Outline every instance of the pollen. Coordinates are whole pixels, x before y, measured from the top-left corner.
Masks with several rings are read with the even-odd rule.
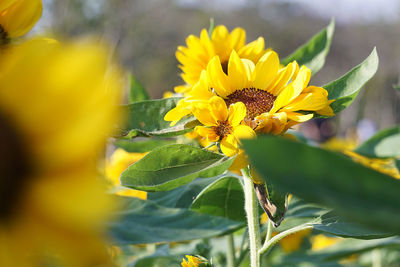
[[[271,110],[277,97],[263,90],[254,88],[245,88],[241,90],[237,90],[231,94],[226,97],[225,101],[228,106],[237,102],[241,102],[245,104],[247,111],[245,120],[251,120],[255,118],[255,117]]]
[[[230,125],[228,121],[218,121],[218,125],[213,127],[214,132],[222,139],[223,138],[227,135],[231,133],[233,129],[231,125]]]

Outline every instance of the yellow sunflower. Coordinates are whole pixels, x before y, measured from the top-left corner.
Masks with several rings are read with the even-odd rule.
[[[204,258],[200,256],[196,256],[186,255],[186,259],[184,258],[182,259],[181,266],[184,267],[194,267],[211,266],[207,263],[209,262]]]
[[[116,105],[119,100],[122,84],[119,71],[109,63],[107,50],[97,43],[84,42],[64,45],[47,40],[35,39],[12,49],[11,53],[4,54],[0,63],[0,153],[1,157],[0,198],[0,266],[33,266],[66,264],[64,266],[90,266],[107,263],[108,255],[99,235],[104,231],[101,223],[111,206],[98,180],[96,160],[104,149],[106,138],[118,116]]]
[[[200,77],[202,70],[205,70],[209,61],[215,56],[219,56],[224,70],[226,70],[228,65],[229,57],[232,51],[235,50],[241,58],[248,59],[256,63],[265,52],[265,46],[264,39],[261,37],[254,41],[246,44],[246,33],[244,29],[240,28],[236,28],[232,31],[230,33],[224,25],[215,26],[210,38],[207,29],[202,30],[199,37],[192,35],[188,36],[186,40],[186,46],[179,46],[176,53],[176,57],[180,63],[179,67],[182,71],[181,77],[185,81],[186,85],[174,87],[177,93],[185,93],[189,91],[194,84],[196,84]]]
[[[246,115],[246,107],[241,101],[231,105],[228,110],[226,103],[221,97],[214,96],[208,101],[207,105],[197,105],[194,107],[193,114],[204,126],[196,126],[195,131],[201,136],[212,142],[220,141],[220,148],[223,153],[228,156],[233,156],[237,154],[239,150],[238,146],[239,138],[250,138],[255,137],[255,132],[250,127],[241,124]]]
[[[183,117],[192,113],[195,105],[202,104],[213,96],[218,96],[224,99],[227,106],[237,103],[244,103],[247,113],[242,122],[258,132],[265,133],[282,134],[293,125],[309,120],[316,113],[327,116],[335,115],[329,105],[332,101],[328,101],[328,93],[324,88],[308,85],[311,74],[310,70],[303,65],[300,69],[296,61],[289,63],[286,67],[281,67],[277,53],[273,51],[268,51],[254,64],[251,60],[240,58],[234,49],[230,55],[227,72],[223,70],[220,59],[217,55],[208,63],[206,71],[202,73],[200,79],[187,96],[178,103],[177,107],[168,112],[164,119],[175,123]]]
[[[42,0],[2,0],[0,4],[0,45],[7,44],[11,38],[14,38],[22,36],[29,32],[39,19],[42,13]]]

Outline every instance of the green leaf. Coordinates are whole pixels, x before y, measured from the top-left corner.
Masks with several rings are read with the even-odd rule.
[[[116,220],[108,224],[110,233],[114,243],[121,245],[128,244],[141,244],[161,242],[174,242],[212,237],[229,233],[236,230],[244,225],[242,223],[233,221],[225,218],[201,214],[187,209],[169,208],[157,205],[149,200],[145,201],[137,198],[121,197],[116,198],[121,204],[121,208],[114,213]]]
[[[201,213],[224,217],[237,221],[246,221],[246,217],[244,209],[244,195],[242,186],[238,178],[234,177],[222,177],[211,184],[202,191],[201,192],[194,201],[190,209]]]
[[[221,174],[230,167],[235,157],[229,158],[222,155],[189,145],[179,144],[174,144],[161,147],[152,151],[135,164],[129,166],[121,175],[121,184],[131,188],[149,191],[165,191],[173,189],[188,183],[199,177],[204,178],[214,177]]]
[[[365,83],[369,81],[373,77],[376,72],[378,68],[378,64],[379,60],[377,55],[376,48],[374,48],[371,54],[360,64],[351,70],[340,78],[324,86],[323,86],[328,92],[328,99],[335,99],[331,106],[335,114],[341,111],[351,104]]]
[[[169,255],[171,256],[149,256],[141,258],[136,261],[132,264],[127,267],[150,267],[148,266],[155,267],[176,266],[179,266],[182,261],[182,255],[181,257],[177,256],[173,256]]]
[[[207,179],[197,179],[187,184],[171,190],[163,192],[149,192],[147,195],[147,199],[151,200],[157,204],[163,206],[174,208],[189,208],[200,192],[209,185],[220,178],[218,177],[214,177]]]
[[[399,91],[400,91],[400,85],[393,85],[393,87]]]
[[[152,150],[159,147],[175,143],[175,142],[176,141],[172,140],[152,139],[144,141],[128,140],[121,139],[114,142],[115,146],[123,149],[128,152],[144,153]]]
[[[314,229],[319,230],[326,233],[338,236],[350,238],[349,237],[360,239],[374,239],[392,236],[395,235],[393,232],[388,232],[383,229],[377,230],[371,229],[357,223],[347,221],[334,214],[333,212],[328,212],[320,217],[317,221],[313,223]]]
[[[196,121],[194,117],[183,119],[173,126],[170,126],[170,122],[164,120],[165,114],[170,110],[175,107],[177,103],[181,98],[165,98],[167,99],[152,100],[137,102],[124,106],[123,107],[124,112],[127,119],[125,125],[121,127],[126,138],[133,138],[139,136],[164,136],[164,137],[181,135],[190,131],[196,126]]]
[[[145,89],[136,78],[132,75],[130,75],[130,88],[129,103],[132,103],[145,100],[149,100],[150,98],[148,94]]]
[[[399,126],[383,130],[379,132],[358,147],[355,151],[356,152],[367,157],[379,158],[383,158],[394,157],[400,156],[400,127]]]
[[[251,162],[259,173],[263,173],[279,190],[290,192],[306,201],[320,204],[334,209],[336,213],[343,218],[377,230],[384,229],[389,232],[400,233],[400,181],[354,162],[350,159],[340,154],[282,138],[271,136],[263,136],[255,140],[242,140],[244,147],[250,158]]]
[[[306,65],[311,71],[313,75],[319,71],[323,66],[325,62],[326,57],[329,51],[335,26],[333,18],[329,25],[324,29],[311,38],[308,42],[304,44],[289,56],[282,60],[282,64],[286,65],[291,62],[295,60],[297,61],[299,65]]]

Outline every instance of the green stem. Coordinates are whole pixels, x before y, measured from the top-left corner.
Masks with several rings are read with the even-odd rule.
[[[312,229],[313,227],[313,225],[309,223],[305,223],[307,224],[300,225],[280,233],[264,243],[263,247],[259,250],[259,253],[260,255],[265,253],[269,251],[274,245],[282,239],[287,236],[306,229]]]
[[[251,267],[260,267],[260,255],[258,252],[260,248],[261,243],[260,238],[259,219],[258,208],[258,201],[255,194],[253,187],[253,183],[248,168],[244,168],[246,169],[242,169],[242,173],[244,180],[245,209],[247,216],[248,230],[249,234],[250,254],[250,259]]]
[[[235,248],[234,243],[233,234],[230,234],[226,236],[227,240],[227,266],[230,267],[235,267]]]
[[[267,232],[263,247],[264,247],[267,242],[271,239],[272,233],[272,223],[270,219],[268,219],[267,226]]]

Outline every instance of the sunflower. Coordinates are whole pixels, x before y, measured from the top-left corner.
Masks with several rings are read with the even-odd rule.
[[[34,39],[12,49],[11,53],[3,54],[0,64],[0,153],[1,157],[0,198],[0,266],[26,266],[57,265],[61,262],[67,266],[90,266],[108,261],[108,257],[100,236],[103,230],[101,223],[111,206],[98,180],[96,160],[104,149],[105,141],[118,115],[116,107],[122,86],[119,71],[108,61],[108,51],[98,44],[86,41],[81,43],[67,44],[41,39]]]
[[[251,138],[255,136],[254,130],[245,125],[240,124],[246,115],[246,107],[241,101],[231,105],[228,110],[226,103],[221,97],[214,96],[209,100],[207,105],[196,105],[193,111],[194,116],[205,126],[196,126],[195,131],[201,136],[212,142],[220,141],[220,148],[223,153],[228,156],[235,156],[239,151],[238,146],[239,138]]]
[[[312,119],[315,113],[326,116],[335,115],[329,105],[332,101],[328,100],[328,93],[324,88],[308,85],[312,72],[305,66],[299,67],[295,61],[290,63],[286,67],[281,67],[277,53],[273,51],[266,52],[255,65],[251,60],[240,58],[234,49],[230,55],[227,72],[223,70],[220,58],[217,56],[213,57],[197,83],[184,99],[180,100],[176,108],[167,113],[164,119],[173,123],[192,113],[195,105],[202,104],[213,96],[218,96],[224,99],[227,106],[237,103],[243,103],[247,111],[243,123],[260,133],[282,134],[293,125]]]
[[[0,2],[0,45],[4,45],[8,43],[10,39],[22,36],[29,32],[39,19],[42,14],[42,0],[6,0]]]
[[[233,50],[236,51],[241,58],[248,59],[256,63],[265,52],[265,43],[263,38],[261,37],[254,41],[246,44],[246,33],[244,29],[240,28],[236,28],[230,32],[227,29],[223,24],[215,27],[211,34],[211,39],[207,29],[202,30],[199,37],[190,34],[186,39],[186,43],[187,47],[183,46],[178,46],[176,53],[176,57],[180,63],[179,67],[182,71],[181,77],[185,81],[186,85],[175,87],[175,92],[180,93],[185,93],[189,91],[194,84],[196,84],[200,77],[202,70],[205,70],[209,61],[215,56],[219,56],[224,70],[226,70],[228,65],[230,55]]]
[[[208,261],[208,260],[203,257],[199,256],[196,256],[186,255],[186,259],[184,258],[182,259],[181,266],[184,267],[204,267],[211,266]]]

